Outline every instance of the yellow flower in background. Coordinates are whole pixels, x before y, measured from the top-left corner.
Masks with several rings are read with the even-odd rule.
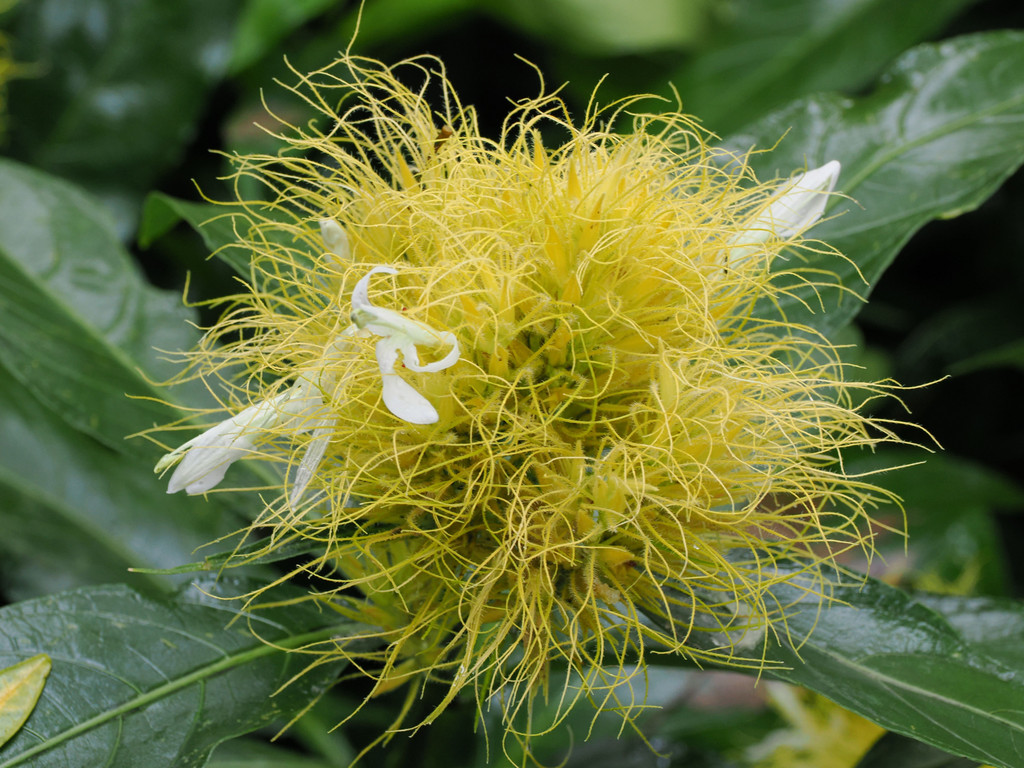
[[[756,768],[855,768],[870,749],[885,733],[885,729],[845,709],[816,693],[783,683],[767,682],[765,686],[770,706],[780,714],[789,727],[773,732],[763,741],[747,749],[745,753],[746,763]]]
[[[886,495],[836,462],[839,449],[871,445],[892,435],[858,412],[858,402],[885,392],[886,386],[848,382],[831,346],[808,329],[754,313],[783,297],[772,276],[785,268],[779,253],[826,247],[800,238],[820,217],[840,171],[835,161],[780,182],[758,183],[742,159],[711,148],[706,135],[686,115],[636,113],[639,97],[589,112],[575,125],[558,97],[546,95],[516,105],[497,140],[480,136],[473,109],[462,105],[437,60],[422,57],[393,67],[349,56],[302,78],[293,91],[321,114],[319,124],[282,128],[279,156],[236,156],[237,179],[265,184],[266,201],[247,201],[248,221],[237,230],[251,257],[251,280],[191,355],[191,373],[228,392],[229,415],[161,460],[159,471],[178,463],[168,490],[202,494],[221,483],[230,464],[240,458],[268,459],[283,468],[279,485],[250,531],[270,550],[298,541],[315,542],[318,553],[293,573],[316,579],[308,598],[371,627],[377,650],[357,650],[341,637],[303,652],[358,660],[380,693],[410,681],[437,681],[449,691],[428,721],[462,689],[470,688],[483,706],[499,696],[509,730],[531,728],[515,719],[538,693],[611,707],[616,684],[653,652],[758,668],[762,644],[787,613],[768,590],[788,576],[775,565],[783,558],[805,564],[805,588],[827,594],[828,584],[812,567],[853,547],[871,548],[866,512]],[[550,687],[552,663],[574,671],[583,682]]]

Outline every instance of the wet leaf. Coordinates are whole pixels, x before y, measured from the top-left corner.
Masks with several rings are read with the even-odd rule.
[[[1024,761],[1024,658],[1016,649],[998,650],[1019,643],[1006,641],[1024,627],[1024,605],[1011,600],[986,600],[987,627],[1002,627],[997,638],[979,630],[982,615],[976,602],[917,598],[876,581],[867,581],[863,587],[844,587],[834,590],[835,603],[823,605],[793,585],[772,589],[782,601],[797,601],[788,618],[784,634],[767,649],[767,659],[789,667],[766,672],[772,677],[809,688],[887,728],[955,754],[1002,768],[1014,768]]]
[[[973,35],[911,49],[895,63],[872,94],[854,100],[831,94],[804,98],[770,115],[727,139],[727,145],[737,151],[778,146],[774,151],[752,156],[751,162],[760,177],[788,176],[796,169],[818,166],[833,158],[844,166],[836,189],[850,198],[834,198],[824,220],[808,233],[836,247],[849,261],[827,253],[816,254],[794,267],[823,271],[825,284],[837,277],[846,290],[865,296],[908,239],[929,220],[960,215],[977,207],[1024,161],[1024,33],[1006,31]],[[789,320],[806,323],[830,335],[850,321],[863,305],[857,297],[827,285],[809,286],[780,274],[780,282],[792,288],[792,295],[780,303]],[[765,306],[761,311],[774,314],[774,308]]]
[[[42,691],[51,668],[50,658],[44,654],[39,654],[0,670],[0,746],[7,742],[22,726],[32,712]]]
[[[13,156],[83,185],[104,202],[117,220],[117,232],[122,238],[133,230],[142,196],[164,172],[173,167],[196,130],[195,125],[211,88],[221,79],[228,65],[241,0],[36,0],[21,4],[13,34],[20,60],[33,63],[34,76],[11,84],[10,109],[18,118],[12,122]]]
[[[327,665],[299,675],[310,658],[282,651],[353,631],[346,625],[328,626],[329,617],[313,609],[295,607],[251,614],[241,613],[236,602],[202,597],[197,591],[169,602],[147,599],[123,585],[80,589],[0,609],[0,665],[31,652],[47,652],[54,660],[52,673],[33,714],[31,731],[23,728],[0,754],[1,768],[104,765],[108,768],[201,768],[217,743],[275,721],[287,721],[332,682],[341,666]]]
[[[793,99],[823,91],[855,89],[868,84],[903,50],[936,34],[952,17],[975,0],[905,0],[895,4],[886,0],[847,0],[838,3],[815,0],[740,0],[730,5],[728,22],[721,25],[720,31],[704,41],[700,51],[672,74],[671,79],[678,87],[686,110],[698,116],[708,128],[720,134],[734,130]]]

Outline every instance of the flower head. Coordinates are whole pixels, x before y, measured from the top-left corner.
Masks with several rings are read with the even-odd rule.
[[[350,57],[303,77],[294,91],[323,114],[320,128],[285,128],[278,157],[237,157],[238,173],[267,185],[267,202],[249,201],[250,227],[241,233],[252,256],[251,289],[236,297],[192,358],[198,374],[227,384],[238,413],[170,454],[161,466],[185,456],[170,483],[198,493],[218,483],[228,462],[250,454],[294,468],[257,521],[269,549],[296,538],[318,543],[319,554],[296,569],[323,579],[309,599],[377,628],[378,649],[364,652],[379,693],[413,679],[447,684],[446,702],[467,686],[482,700],[503,697],[508,721],[549,684],[552,662],[563,662],[583,682],[566,686],[563,701],[614,698],[619,680],[652,650],[757,667],[762,642],[787,615],[770,590],[794,570],[774,567],[781,558],[813,565],[852,547],[865,546],[866,511],[886,494],[842,470],[836,452],[887,437],[854,404],[859,392],[871,396],[885,387],[848,382],[831,346],[809,330],[761,313],[780,297],[773,276],[785,248],[799,254],[805,233],[822,214],[840,168],[834,161],[781,182],[757,183],[742,158],[713,150],[692,120],[679,114],[629,114],[637,99],[588,113],[577,126],[557,98],[545,95],[517,105],[494,141],[479,134],[473,109],[463,107],[434,59],[417,59],[394,68]],[[340,657],[358,655],[340,639],[305,650]]]

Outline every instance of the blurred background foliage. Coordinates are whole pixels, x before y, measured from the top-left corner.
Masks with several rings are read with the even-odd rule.
[[[44,253],[99,241],[113,261],[67,273],[39,262],[38,273],[66,296],[85,285],[77,307],[118,347],[187,346],[193,337],[178,306],[189,274],[189,299],[211,298],[232,290],[233,272],[224,262],[211,259],[199,234],[158,202],[165,200],[229,199],[224,154],[276,150],[263,105],[299,124],[309,116],[273,82],[329,63],[355,36],[358,6],[336,0],[22,0],[0,8],[1,44],[11,55],[0,67],[6,110],[4,156],[86,190],[89,201],[18,171],[7,176],[0,203],[23,202],[24,231],[9,223],[0,240],[7,249]],[[920,43],[976,32],[1024,28],[1024,5],[1015,0],[480,0],[367,0],[352,51],[390,62],[424,52],[441,56],[465,103],[476,105],[484,133],[496,135],[510,100],[537,94],[535,64],[580,115],[600,81],[600,102],[641,91],[658,95],[699,117],[707,129],[727,139],[791,100],[822,91],[863,96],[904,51]],[[875,575],[907,587],[976,598],[1020,597],[1024,583],[1024,429],[1024,179],[1019,172],[975,212],[929,224],[911,239],[843,338],[851,360],[912,387],[901,400],[946,450],[921,465],[887,474],[883,482],[905,498],[910,544],[894,536]],[[128,565],[171,566],[245,515],[222,496],[201,508],[117,469],[125,460],[151,461],[146,449],[121,444],[120,435],[140,426],[110,417],[111,429],[54,420],[43,413],[49,404],[17,387],[18,372],[1,383],[4,462],[0,594],[5,603],[89,584],[128,580],[137,589],[161,591],[158,579],[123,575]],[[537,756],[545,764],[604,766],[687,766],[774,765],[758,745],[801,722],[828,745],[860,728],[846,721],[831,737],[829,704],[753,689],[751,679],[668,667],[650,681],[653,709],[639,719],[649,745],[612,717],[592,725],[587,711],[539,743]],[[342,685],[274,745],[256,737],[227,742],[212,758],[213,766],[341,767],[393,720],[398,700],[375,699],[341,730],[329,730],[361,700],[361,682]],[[501,744],[485,741],[477,719],[494,719],[466,701],[411,739],[401,736],[369,759],[382,766],[474,766],[501,753]],[[159,504],[160,516],[132,543],[111,534],[103,544],[85,545],[66,534],[72,512],[54,522],[53,508],[69,509],[73,502],[110,510]],[[977,765],[891,734],[876,744],[860,765],[944,766]],[[140,305],[165,307],[161,326],[146,328],[126,317],[104,319],[102,311],[131,293]],[[923,453],[909,449],[850,459],[860,469],[916,464]],[[78,217],[48,224],[26,200],[43,190]],[[46,243],[24,238],[34,222],[53,235]],[[111,512],[107,531],[134,523]],[[907,418],[892,402],[878,415]],[[791,756],[784,765],[828,766]],[[129,259],[146,279],[124,275]]]

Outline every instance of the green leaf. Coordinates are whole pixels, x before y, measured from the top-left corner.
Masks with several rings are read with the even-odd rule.
[[[148,247],[181,221],[187,222],[202,238],[207,249],[230,266],[242,277],[248,278],[250,274],[248,253],[237,245],[236,222],[244,223],[245,211],[240,205],[200,203],[179,199],[157,192],[147,196],[142,215],[139,232],[139,244],[144,248]]]
[[[298,755],[281,747],[246,739],[239,739],[226,742],[217,747],[205,768],[347,768],[348,763],[340,764]]]
[[[0,357],[7,372],[77,429],[117,451],[126,451],[125,437],[159,423],[172,421],[176,415],[167,405],[149,400],[128,401],[127,397],[152,395],[152,390],[142,377],[131,369],[129,361],[111,353],[111,349],[65,307],[54,303],[51,297],[8,260],[0,259]]]
[[[44,654],[39,654],[0,670],[0,746],[6,743],[22,726],[33,710],[42,691],[51,668],[50,658]]]
[[[195,135],[196,123],[209,91],[226,70],[241,0],[34,0],[19,7],[19,20],[11,35],[18,45],[18,59],[33,62],[37,76],[11,84],[10,109],[18,118],[12,122],[13,155],[86,186],[116,212],[122,236],[133,229],[141,197],[164,172],[174,167],[186,143]]]
[[[707,33],[710,13],[715,4],[707,0],[646,0],[643,4],[628,0],[605,0],[596,8],[591,0],[506,0],[499,3],[489,3],[490,10],[531,34],[591,55],[617,55],[679,48],[692,45]]]
[[[242,517],[227,516],[225,495],[205,501],[166,495],[164,484],[151,473],[160,449],[141,440],[126,441],[129,433],[178,419],[181,413],[169,406],[128,396],[170,398],[173,392],[197,406],[209,402],[203,387],[156,389],[148,380],[166,378],[179,368],[152,346],[175,351],[193,346],[197,335],[188,322],[192,315],[177,295],[148,287],[117,240],[106,214],[86,195],[65,182],[7,160],[0,160],[0,366],[0,483],[0,568],[12,594],[30,595],[92,583],[124,580],[128,567],[166,568],[195,559],[194,549],[237,528]]]
[[[198,203],[176,198],[160,193],[153,193],[148,196],[143,212],[138,241],[142,247],[148,247],[178,223],[184,221],[198,233],[213,256],[224,262],[247,282],[251,276],[250,262],[252,249],[242,243],[236,229],[244,235],[249,228],[250,215],[243,205],[230,203]],[[259,213],[264,217],[271,218],[286,225],[280,229],[265,227],[261,229],[260,236],[287,246],[294,248],[296,238],[290,230],[294,225],[286,211],[264,208]],[[300,252],[295,252],[295,258],[301,259]]]
[[[898,349],[904,370],[916,376],[932,376],[936,370],[956,376],[1002,366],[1024,368],[1024,325],[1019,308],[1019,291],[1014,280],[1008,278],[990,291],[961,291],[954,302],[936,298],[921,316],[905,315],[897,321],[904,338]],[[991,254],[989,263],[973,263],[972,268],[975,275],[983,275],[1005,268],[1005,254],[1016,249],[1014,243],[998,244],[989,242],[978,246]],[[872,315],[863,319],[867,323],[887,310],[876,301],[864,310]],[[1012,226],[1014,216],[1003,214],[1007,225]],[[907,307],[901,306],[895,309],[896,313],[906,312]],[[904,297],[895,294],[898,302]],[[929,300],[925,293],[920,299]]]
[[[235,74],[249,66],[269,52],[292,31],[312,18],[336,4],[336,0],[247,0],[239,19],[229,66],[230,73]]]
[[[481,6],[481,0],[389,0],[375,0],[375,2],[356,7],[342,23],[310,43],[311,50],[329,56],[345,44],[338,45],[338,40],[347,41],[357,39],[358,47],[364,50],[380,46],[393,46],[397,43],[404,47],[413,45],[415,41],[439,30],[457,25],[466,15]],[[358,19],[358,37],[355,31]]]
[[[1006,367],[1024,371],[1024,340],[1016,340],[979,354],[971,356],[950,366],[949,370],[952,375],[962,375],[992,368]]]
[[[246,565],[266,564],[294,558],[318,552],[323,553],[325,545],[321,542],[298,539],[275,547],[271,552],[251,557],[253,553],[266,549],[266,543],[259,541],[234,549],[215,553],[207,556],[204,560],[164,569],[132,568],[133,572],[157,575],[167,575],[219,571],[230,561],[238,563],[244,560]]]
[[[165,485],[153,475],[151,464],[105,447],[67,425],[9,376],[0,376],[0,531],[0,569],[9,597],[26,597],[87,584],[132,580],[136,586],[157,589],[173,586],[173,581],[127,574],[130,567],[168,568],[195,559],[195,549],[240,527],[241,516],[228,515],[223,495],[212,496],[208,501],[165,493]]]
[[[854,474],[887,470],[884,483],[887,488],[904,497],[913,505],[932,516],[955,516],[960,510],[1012,508],[1024,505],[1024,490],[1011,480],[995,471],[966,459],[945,453],[933,453],[911,448],[886,448],[871,456],[859,457],[848,463],[848,471]]]
[[[815,0],[739,0],[731,5],[731,20],[707,40],[702,50],[669,77],[678,86],[685,110],[700,117],[705,126],[718,133],[729,132],[791,100],[820,91],[854,89],[870,83],[889,62],[908,47],[931,37],[972,0],[848,0],[838,3]]]
[[[305,746],[306,751],[320,755],[333,768],[349,768],[355,762],[359,752],[349,741],[344,730],[336,726],[342,722],[359,706],[352,696],[340,696],[338,691],[331,691],[324,696],[294,724],[290,733],[295,741]]]
[[[780,145],[773,151],[751,156],[751,163],[761,178],[789,175],[795,170],[837,158],[844,167],[836,189],[852,198],[835,200],[827,219],[809,232],[845,253],[853,263],[823,253],[809,257],[805,266],[834,273],[846,288],[865,295],[911,235],[931,219],[952,217],[976,208],[1024,161],[1024,33],[1006,31],[967,36],[910,50],[883,77],[877,91],[854,101],[831,94],[800,100],[726,140],[727,145],[737,151]],[[796,296],[780,303],[790,320],[806,323],[830,335],[854,318],[862,302],[831,287],[813,289],[790,281]]]
[[[107,217],[92,200],[69,184],[13,162],[0,160],[0,347],[2,362],[7,371],[73,426],[119,452],[138,451],[125,443],[125,436],[157,424],[170,422],[180,416],[174,409],[150,400],[126,399],[167,397],[149,382],[170,376],[179,366],[166,360],[166,351],[191,348],[197,336],[187,322],[191,315],[176,295],[148,287],[118,242]]]
[[[27,726],[0,752],[0,768],[103,765],[109,768],[201,768],[216,744],[275,721],[290,718],[330,685],[341,664],[322,665],[297,677],[311,660],[307,655],[281,651],[353,631],[346,625],[325,626],[328,617],[314,609],[295,607],[252,615],[240,613],[236,602],[205,598],[161,602],[147,599],[123,586],[81,589],[0,609],[0,665],[29,653],[46,652],[53,658],[53,671]]]
[[[975,649],[989,657],[1016,670],[1024,669],[1024,646],[1019,641],[1024,635],[1024,613],[1019,602],[1000,598],[951,596],[943,595],[919,594],[916,599],[944,616],[951,626],[970,642]]]
[[[786,628],[788,636],[769,644],[766,659],[785,664],[788,669],[771,669],[766,675],[818,691],[837,703],[889,729],[956,754],[1003,768],[1014,768],[1024,761],[1024,666],[1019,652],[993,653],[993,645],[964,627],[977,619],[977,606],[968,602],[953,606],[964,610],[940,614],[924,602],[871,579],[862,587],[844,587],[835,589],[836,602],[823,607],[819,601],[806,596],[791,609]],[[1006,639],[1024,627],[1024,606],[1010,601],[992,601],[993,612],[1010,627],[1009,634],[999,636],[1004,645],[1019,645]],[[798,584],[779,588],[776,596],[785,602],[801,599]]]

